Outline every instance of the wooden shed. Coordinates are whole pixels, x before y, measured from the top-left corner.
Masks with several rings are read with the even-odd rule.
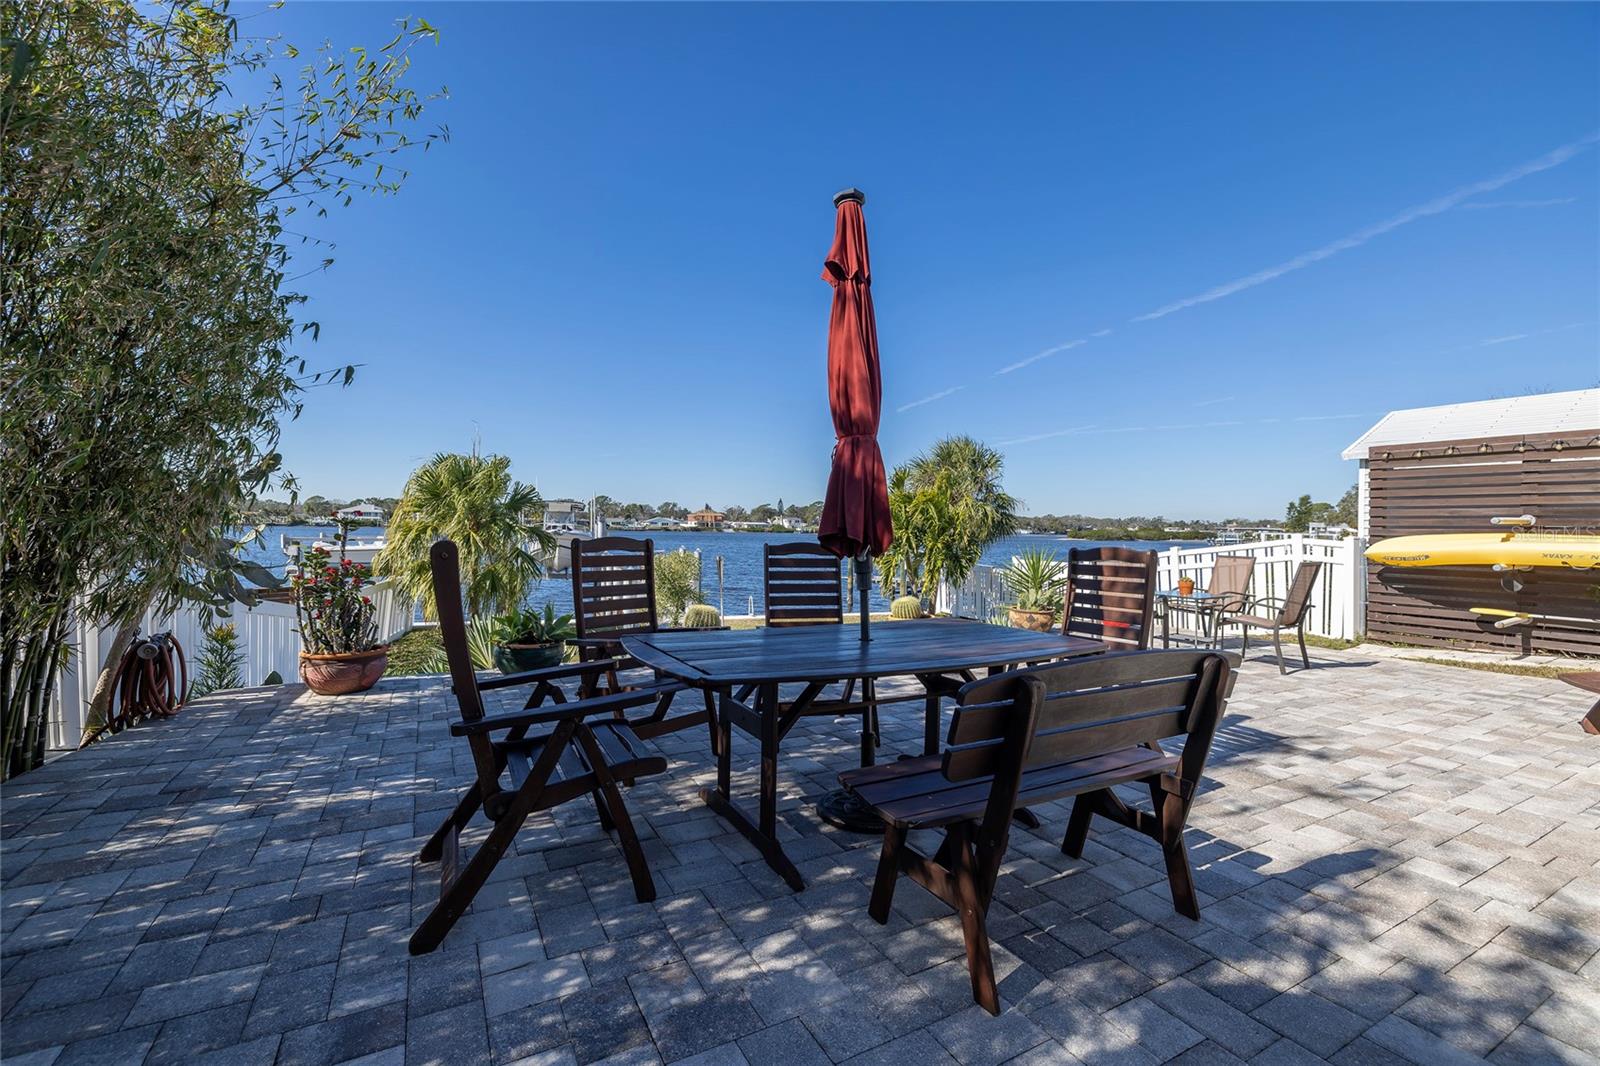
[[[1360,534],[1369,542],[1403,535],[1492,531],[1491,517],[1532,514],[1542,532],[1600,534],[1600,389],[1589,389],[1390,412],[1344,451],[1343,458],[1359,460]],[[1499,574],[1487,566],[1408,568],[1368,565],[1365,632],[1373,639],[1409,644],[1600,656],[1600,571],[1543,568]],[[1574,622],[1542,622],[1499,631],[1470,609],[1486,607],[1585,620]]]

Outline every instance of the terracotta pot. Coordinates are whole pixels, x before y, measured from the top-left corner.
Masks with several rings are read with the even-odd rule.
[[[1025,610],[1013,607],[1008,609],[1009,620],[1012,627],[1038,632],[1047,632],[1053,628],[1055,619],[1053,611],[1043,610]]]
[[[542,668],[560,665],[563,658],[564,644],[557,642],[540,644],[513,644],[497,645],[494,649],[495,664],[502,674],[512,674]]]
[[[1193,594],[1195,587],[1195,581],[1191,578],[1179,578],[1177,583],[1178,591],[1181,596],[1187,597]]]
[[[383,676],[387,666],[389,649],[386,645],[366,651],[347,653],[315,654],[302,652],[300,656],[300,674],[302,679],[313,692],[324,695],[341,695],[364,691],[372,687]]]

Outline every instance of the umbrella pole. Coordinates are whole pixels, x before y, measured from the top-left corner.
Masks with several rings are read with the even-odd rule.
[[[856,575],[860,601],[859,632],[860,640],[864,643],[870,641],[870,588],[872,580],[872,567],[870,555],[864,550],[856,558]]]

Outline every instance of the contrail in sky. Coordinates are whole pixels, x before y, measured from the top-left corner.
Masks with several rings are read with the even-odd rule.
[[[897,413],[902,413],[911,409],[940,400],[964,389],[965,385],[959,385],[935,393],[918,400],[897,407]]]
[[[1195,296],[1173,302],[1129,320],[1135,322],[1154,320],[1188,308],[1220,299],[1257,286],[1364,244],[1371,240],[1415,221],[1445,212],[1462,204],[1472,197],[1496,190],[1530,175],[1554,168],[1570,160],[1600,139],[1600,132],[1596,132],[1519,166],[1497,177],[1467,185],[1434,199],[1407,209],[1386,220],[1364,228],[1328,244],[1252,274],[1228,282]]]

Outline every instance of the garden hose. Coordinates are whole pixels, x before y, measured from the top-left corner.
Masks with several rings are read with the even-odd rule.
[[[113,680],[113,705],[104,724],[87,735],[79,746],[83,748],[105,734],[119,732],[144,719],[153,717],[168,718],[174,716],[188,697],[189,683],[186,658],[180,643],[171,632],[162,632],[143,638],[136,637],[122,657]]]

